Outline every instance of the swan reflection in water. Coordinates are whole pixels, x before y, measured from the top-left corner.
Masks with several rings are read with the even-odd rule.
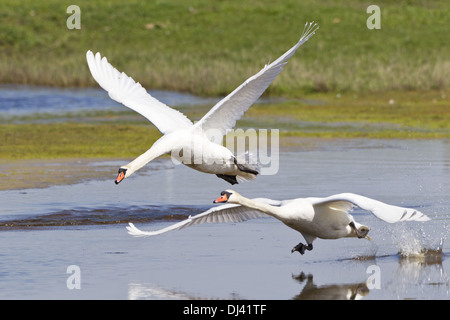
[[[302,271],[299,275],[295,276],[293,274],[292,278],[302,283],[306,281],[306,283],[301,292],[292,298],[295,300],[358,300],[369,294],[370,290],[365,282],[346,284],[334,284],[319,286],[313,283],[313,275],[311,274],[305,275]]]
[[[398,296],[408,297],[410,290],[414,289],[419,298],[429,299],[431,297],[434,299],[450,299],[450,278],[444,269],[443,262],[448,255],[442,252],[441,248],[435,250],[426,250],[415,255],[399,255],[399,262],[397,270],[393,273],[390,280],[386,285],[386,289],[394,293]]]
[[[374,258],[380,263],[378,265],[382,271],[382,285],[378,288],[370,288],[368,285],[369,279],[365,282],[358,281],[353,283],[337,283],[327,284],[319,286],[314,283],[312,273],[305,274],[304,271],[297,275],[292,275],[292,278],[305,285],[300,293],[292,298],[296,300],[356,300],[368,297],[369,293],[375,292],[378,294],[372,296],[376,299],[405,299],[409,297],[411,292],[421,292],[420,298],[435,297],[444,299],[448,299],[450,295],[450,278],[446,273],[443,266],[443,262],[446,256],[441,249],[435,250],[427,249],[419,253],[407,255],[400,253],[397,255],[389,255]],[[398,259],[398,267],[393,271],[389,271],[390,269],[386,262],[389,264],[392,259]]]
[[[431,296],[435,297],[448,298],[450,294],[450,279],[443,267],[442,263],[447,255],[440,252],[431,250],[420,255],[412,256],[392,255],[377,257],[380,266],[383,271],[381,288],[370,289],[367,282],[358,281],[347,283],[330,283],[318,286],[313,279],[313,273],[320,277],[320,272],[301,272],[296,275],[291,275],[292,279],[302,286],[300,292],[292,297],[293,300],[354,300],[370,298],[379,299],[408,299],[408,292],[422,291],[423,298],[430,294],[429,290],[432,290]],[[141,299],[175,299],[180,300],[227,299],[231,300],[252,299],[252,297],[244,297],[239,294],[239,289],[225,297],[216,297],[204,296],[201,292],[195,293],[187,293],[177,289],[169,289],[162,286],[150,283],[142,284],[134,282],[129,284],[128,291],[128,298],[132,300]],[[391,264],[393,258],[398,260],[398,268],[389,274],[385,274],[389,267],[386,263]],[[276,297],[269,297],[269,299],[276,299]],[[354,261],[359,264],[362,261]]]

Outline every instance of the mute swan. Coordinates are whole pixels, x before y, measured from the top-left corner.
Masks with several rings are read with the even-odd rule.
[[[376,200],[352,193],[342,193],[323,198],[310,197],[279,201],[263,198],[249,199],[232,190],[227,190],[222,192],[220,197],[213,203],[228,203],[211,209],[165,228],[154,231],[142,231],[129,222],[128,233],[134,236],[151,236],[161,234],[168,231],[179,229],[195,224],[222,222],[239,222],[255,218],[270,216],[274,217],[293,229],[301,233],[308,245],[300,243],[293,248],[291,252],[297,251],[303,255],[305,250],[313,250],[312,242],[317,238],[326,239],[336,239],[346,237],[353,237],[370,239],[367,235],[370,228],[355,221],[353,216],[348,213],[355,206],[371,212],[377,217],[389,223],[393,223],[401,221],[426,221],[430,220],[427,216],[417,210],[390,205]]]
[[[248,79],[231,93],[220,101],[200,120],[195,124],[180,112],[171,108],[154,98],[138,83],[124,73],[117,70],[103,57],[98,53],[94,55],[89,49],[86,55],[88,65],[93,77],[112,99],[139,113],[155,125],[163,135],[150,149],[125,166],[120,167],[115,183],[119,183],[152,160],[167,153],[182,158],[180,162],[196,170],[206,173],[214,174],[232,184],[243,180],[254,179],[258,173],[257,167],[238,161],[230,150],[217,143],[245,112],[261,95],[281,71],[288,60],[302,44],[306,42],[318,29],[317,25],[312,23],[306,24],[300,39],[293,47],[276,60]]]

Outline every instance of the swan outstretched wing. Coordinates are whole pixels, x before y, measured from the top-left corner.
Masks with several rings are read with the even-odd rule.
[[[124,72],[120,72],[109,63],[105,57],[102,58],[99,53],[94,54],[89,50],[86,55],[88,65],[93,77],[104,90],[106,90],[111,98],[140,114],[153,123],[163,134],[179,129],[191,127],[192,123],[187,117],[180,112],[169,107],[153,97],[143,88],[139,82],[135,82],[131,77],[127,76]]]
[[[233,223],[242,222],[250,219],[254,219],[264,217],[269,217],[265,213],[236,204],[225,204],[220,206],[214,207],[206,211],[174,224],[162,229],[153,231],[143,231],[139,229],[131,223],[126,227],[130,235],[140,237],[144,237],[158,235],[169,231],[181,229],[195,224],[210,223]],[[263,198],[257,198],[253,200],[270,204],[278,207],[282,202]]]
[[[380,201],[359,195],[350,193],[343,193],[324,198],[312,198],[313,205],[317,204],[333,202],[339,205],[339,201],[356,206],[373,213],[377,217],[389,223],[393,223],[401,221],[428,221],[430,218],[418,210],[414,209],[401,207],[387,204]],[[349,207],[345,208],[349,210]]]
[[[193,126],[200,128],[209,136],[213,136],[219,132],[224,136],[227,130],[233,128],[236,122],[243,114],[263,93],[281,71],[288,60],[302,44],[306,42],[315,32],[318,28],[317,24],[307,23],[305,27],[302,35],[298,42],[293,47],[272,63],[266,66],[256,74],[248,79],[231,93],[219,102],[200,120]]]

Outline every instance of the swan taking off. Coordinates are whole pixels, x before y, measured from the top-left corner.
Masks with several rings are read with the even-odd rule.
[[[310,38],[319,27],[313,23],[307,23],[299,40],[293,47],[276,60],[248,79],[231,93],[220,101],[201,119],[195,124],[180,112],[167,106],[150,95],[141,85],[130,77],[114,68],[107,60],[98,53],[94,55],[91,51],[87,52],[86,57],[89,68],[93,77],[103,89],[107,91],[111,99],[115,100],[145,117],[157,127],[163,136],[154,143],[150,149],[125,166],[120,167],[116,181],[116,185],[154,159],[165,154],[169,154],[177,157],[182,154],[182,163],[196,170],[206,173],[214,174],[232,184],[245,180],[254,179],[258,173],[257,166],[241,161],[235,157],[231,151],[215,141],[221,140],[228,130],[234,127],[235,123],[262,94],[273,81],[296,50]]]
[[[360,195],[349,193],[338,194],[323,198],[310,197],[279,201],[263,198],[249,199],[232,190],[227,190],[222,192],[220,197],[213,203],[228,203],[223,205],[216,207],[160,230],[152,231],[142,231],[129,222],[128,233],[134,236],[152,236],[179,229],[195,224],[225,222],[239,222],[255,218],[271,216],[279,220],[289,227],[301,233],[307,244],[299,243],[290,252],[298,251],[302,256],[306,250],[312,250],[312,243],[316,238],[327,239],[337,239],[345,237],[353,237],[370,239],[367,235],[370,228],[359,223],[348,213],[356,206],[373,213],[376,217],[389,223],[393,223],[401,221],[426,221],[430,220],[426,215],[414,209],[400,207],[391,205],[369,198]]]

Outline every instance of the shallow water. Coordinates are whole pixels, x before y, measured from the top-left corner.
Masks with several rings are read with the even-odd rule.
[[[112,110],[119,111],[127,109],[120,104],[110,99],[107,93],[101,88],[68,88],[64,89],[48,87],[17,85],[0,85],[0,109],[1,117],[7,118],[13,116],[21,116],[44,113],[51,114],[58,114],[75,113],[85,111],[99,111]],[[196,96],[186,93],[180,93],[171,91],[157,90],[151,90],[151,95],[163,102],[172,106],[190,106],[202,104],[212,104],[218,100],[217,98],[205,98]]]
[[[111,165],[111,178],[38,189],[0,191],[0,298],[9,299],[259,299],[450,299],[449,252],[448,240],[450,217],[450,144],[443,140],[428,141],[372,140],[347,140],[319,141],[308,149],[281,153],[279,171],[274,176],[260,176],[257,180],[232,187],[247,197],[266,197],[276,199],[327,195],[344,192],[354,192],[392,204],[416,208],[433,218],[427,223],[410,222],[390,225],[358,210],[354,212],[356,220],[371,227],[372,241],[358,239],[316,240],[312,251],[307,251],[304,256],[290,253],[291,248],[303,239],[301,235],[271,218],[252,220],[238,224],[212,224],[196,226],[150,238],[132,238],[125,230],[126,222],[131,221],[144,230],[157,229],[208,209],[222,190],[230,188],[227,183],[211,175],[206,175],[172,163],[170,159],[159,159],[120,184],[114,185],[115,172],[122,162],[92,163],[93,168],[98,165]],[[69,289],[72,274],[68,268],[73,265],[79,268],[80,289]]]
[[[43,114],[57,115],[76,114],[81,112],[104,111],[122,111],[127,110],[123,105],[112,100],[104,90],[100,88],[57,88],[36,86],[16,85],[7,85],[0,85],[0,118],[8,119],[15,116],[25,116]],[[220,100],[220,97],[204,97],[196,96],[191,94],[165,90],[150,90],[149,93],[154,97],[169,106],[173,106],[182,111],[193,106],[206,105],[212,106]],[[283,100],[280,98],[259,98],[258,103],[265,103]],[[309,100],[308,102],[313,104],[317,102]]]

